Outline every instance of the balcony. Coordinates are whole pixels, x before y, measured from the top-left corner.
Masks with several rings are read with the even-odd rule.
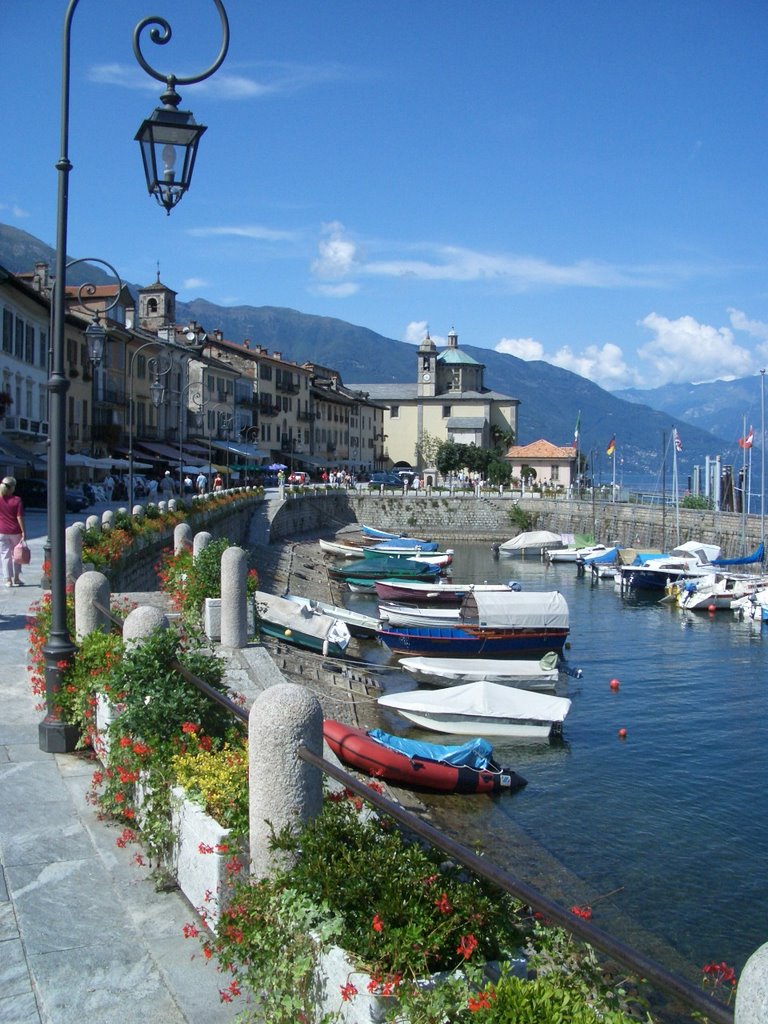
[[[296,418],[301,421],[311,422],[315,419],[317,414],[309,410],[303,411],[299,410],[296,414]]]
[[[282,412],[282,406],[269,404],[264,403],[259,405],[258,414],[269,417],[274,417],[278,415]]]
[[[19,436],[47,436],[48,432],[48,421],[34,420],[28,417],[12,416],[5,416],[3,423],[3,427],[5,432]]]
[[[278,380],[275,385],[277,391],[288,394],[294,394],[298,393],[300,389],[299,384],[286,380]]]

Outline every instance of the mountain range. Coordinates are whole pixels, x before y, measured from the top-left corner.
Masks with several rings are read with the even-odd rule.
[[[676,427],[684,446],[678,460],[681,482],[708,456],[721,455],[724,462],[741,466],[742,452],[737,443],[744,419],[755,426],[755,445],[760,446],[761,382],[759,376],[730,381],[716,381],[709,384],[675,384],[648,390],[626,389],[614,394],[571,372],[542,361],[527,361],[489,349],[463,344],[459,336],[459,346],[485,367],[485,386],[520,400],[518,444],[526,444],[543,437],[563,447],[572,443],[578,418],[580,425],[579,448],[594,465],[596,481],[610,483],[613,468],[605,450],[614,435],[622,483],[659,490],[663,465],[669,473],[672,431]],[[220,329],[227,340],[239,343],[247,339],[300,364],[309,361],[337,369],[346,384],[413,382],[416,371],[415,346],[384,337],[367,328],[337,319],[274,306],[220,306],[200,298],[188,303],[176,301],[178,321],[195,320],[207,330]],[[30,271],[36,262],[54,263],[54,250],[42,241],[10,225],[0,224],[0,265],[12,272]],[[70,269],[70,283],[102,283],[110,277],[99,268],[80,265]]]

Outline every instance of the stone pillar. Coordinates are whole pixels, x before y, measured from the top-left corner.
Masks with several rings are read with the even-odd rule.
[[[100,531],[101,525],[100,518],[94,514],[87,517],[85,523],[86,529]]]
[[[140,504],[135,504],[132,509],[132,515],[138,518],[142,518],[144,513],[144,507]]]
[[[747,961],[739,978],[735,1002],[735,1024],[764,1024],[768,1019],[768,943],[765,943],[755,951]]]
[[[230,547],[224,550],[221,560],[221,645],[225,647],[244,648],[248,644],[247,627],[247,553],[240,547]]]
[[[82,524],[74,524],[65,530],[65,556],[66,578],[68,582],[74,582],[82,573]]]
[[[174,529],[174,555],[177,555],[186,550],[191,550],[193,545],[193,536],[191,528],[187,522],[183,522],[176,525]]]
[[[114,511],[110,509],[104,511],[102,514],[102,518],[101,523],[103,531],[107,531],[112,528],[114,520]]]
[[[150,605],[143,605],[132,610],[126,618],[123,625],[123,638],[127,651],[138,645],[158,628],[169,629],[169,621],[161,609]]]
[[[197,558],[201,551],[209,545],[213,539],[212,535],[209,532],[201,531],[194,535],[193,544],[193,559]]]
[[[94,607],[93,601],[96,601],[105,608],[110,608],[110,585],[106,576],[98,571],[88,571],[80,575],[75,583],[74,599],[75,617],[75,637],[79,641],[92,632],[99,631],[109,634],[111,627],[111,622],[108,616]]]
[[[299,758],[297,751],[301,744],[316,754],[322,755],[322,709],[316,697],[305,687],[285,682],[268,688],[259,695],[252,706],[249,717],[249,813],[251,870],[257,878],[267,877],[272,870],[285,865],[285,854],[270,849],[271,825],[276,833],[287,826],[295,830],[321,812],[322,804],[322,773]]]

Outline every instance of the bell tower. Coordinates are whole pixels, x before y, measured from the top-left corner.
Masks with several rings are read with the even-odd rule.
[[[152,285],[139,289],[138,326],[153,333],[164,327],[172,326],[175,322],[176,313],[175,302],[177,293],[160,282],[158,266],[156,282]]]
[[[426,336],[421,343],[417,353],[417,380],[418,386],[417,393],[419,397],[434,397],[436,393],[436,371],[437,349],[427,330]]]

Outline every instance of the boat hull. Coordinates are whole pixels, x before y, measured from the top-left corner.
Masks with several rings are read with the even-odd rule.
[[[431,583],[416,581],[403,581],[395,579],[376,580],[375,589],[381,600],[423,604],[444,604],[459,605],[471,590],[486,590],[490,592],[508,592],[519,588],[519,584],[459,584],[437,582]]]
[[[407,657],[399,659],[403,668],[431,686],[448,687],[485,679],[490,681],[532,690],[555,690],[559,677],[559,668],[543,668],[540,660],[478,659]]]
[[[417,757],[411,757],[386,747],[372,739],[363,729],[345,725],[334,720],[324,720],[323,733],[325,740],[340,760],[365,773],[399,785],[441,792],[472,793],[490,793],[518,789],[526,784],[526,780],[514,772],[505,770],[495,771],[459,767]]]
[[[298,647],[332,657],[344,657],[346,648],[335,641],[325,640],[283,625],[278,624],[262,619],[259,624],[259,632],[262,637],[268,637],[282,641]]]
[[[568,629],[539,630],[517,629],[487,629],[467,626],[462,628],[402,627],[397,630],[380,629],[378,633],[379,639],[395,653],[420,654],[451,657],[542,656],[550,651],[561,653],[568,633]]]
[[[416,711],[397,707],[397,713],[421,728],[442,733],[459,736],[472,736],[547,739],[553,731],[553,723],[528,721],[517,719],[492,718],[483,716],[467,717],[456,716],[449,713]]]

